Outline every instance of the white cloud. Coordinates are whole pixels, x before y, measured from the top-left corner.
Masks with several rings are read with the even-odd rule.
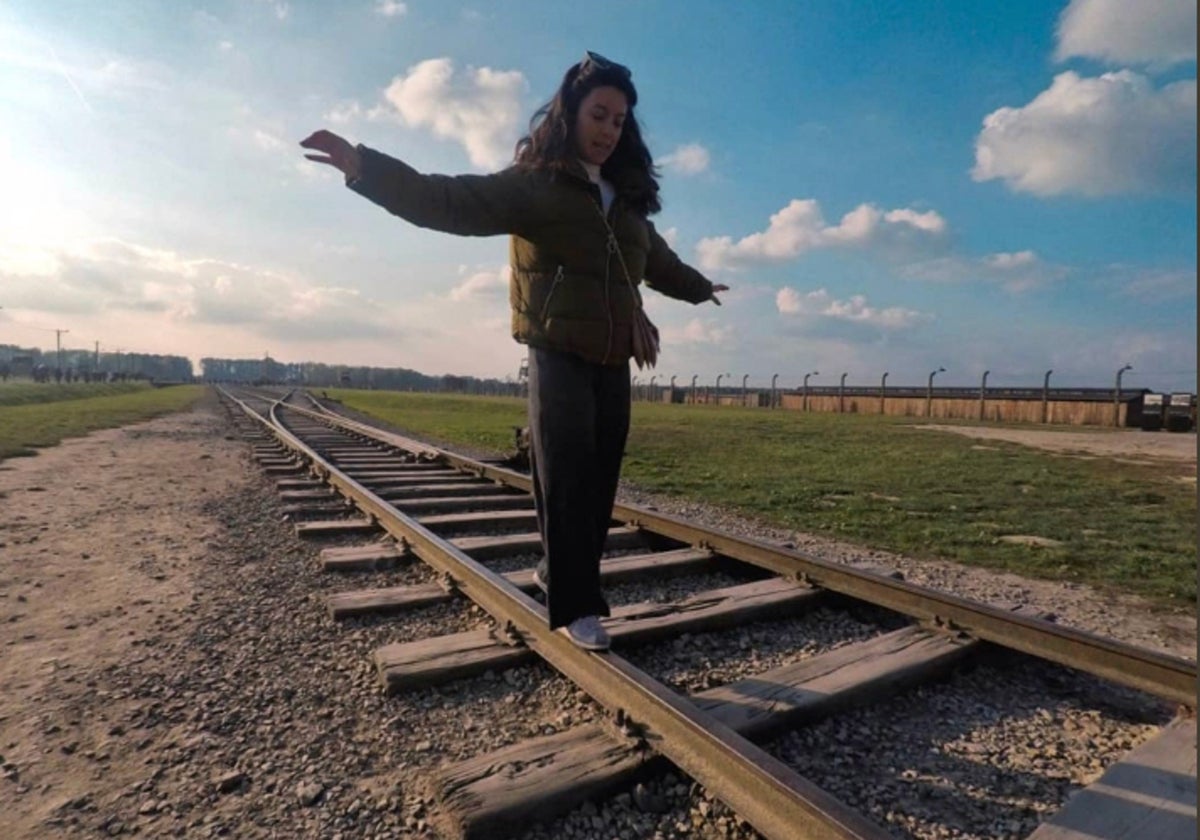
[[[776,307],[781,314],[793,316],[818,316],[874,326],[884,329],[905,329],[932,317],[915,310],[899,307],[877,308],[869,306],[864,295],[853,295],[847,300],[836,300],[823,288],[805,293],[798,292],[790,287],[784,287],[776,294]]]
[[[406,3],[395,0],[380,0],[376,7],[376,12],[385,17],[400,17],[405,15],[408,11]]]
[[[984,257],[983,261],[988,265],[996,269],[1007,270],[1030,266],[1036,262],[1037,258],[1034,252],[1029,249],[1017,252],[999,252]]]
[[[332,123],[340,125],[346,124],[359,117],[363,113],[360,104],[354,100],[340,102],[334,106],[325,114],[325,118]]]
[[[1071,272],[1066,266],[1044,262],[1034,251],[1024,250],[1015,252],[998,252],[977,258],[952,255],[914,262],[900,268],[902,276],[926,281],[952,283],[969,282],[984,282],[997,284],[1010,293],[1022,293],[1063,279]]]
[[[1060,16],[1057,29],[1058,43],[1055,56],[1060,62],[1071,57],[1087,57],[1118,64],[1145,64],[1163,66],[1196,59],[1197,6],[1194,0],[1073,0]]]
[[[290,7],[288,3],[281,0],[260,0],[261,3],[271,7],[277,19],[281,21],[287,19],[290,13]]]
[[[527,86],[522,72],[470,67],[458,74],[450,58],[436,58],[421,62],[409,68],[406,74],[395,77],[385,92],[385,98],[394,107],[405,125],[429,128],[435,136],[461,143],[475,167],[497,169],[510,160],[517,137],[520,114],[520,96]]]
[[[674,226],[658,232],[659,234],[670,248],[675,249],[678,238],[678,228]]]
[[[1196,349],[1195,333],[1180,332],[1174,329],[1146,329],[1138,324],[1105,331],[1098,331],[1067,327],[1051,341],[1036,341],[1032,348],[1040,351],[1046,367],[1054,370],[1052,385],[1068,386],[1081,381],[1112,387],[1115,370],[1126,364],[1132,364],[1133,370],[1124,372],[1124,387],[1144,387],[1195,391],[1195,371],[1185,371],[1194,361]],[[1006,344],[1000,343],[998,349],[1003,350]]]
[[[1003,107],[986,116],[976,143],[976,164],[971,174],[976,181],[1003,179],[1011,188],[1044,196],[1072,193],[1094,196],[1130,192],[1180,191],[1194,189],[1196,174],[1196,80],[1181,80],[1156,90],[1147,78],[1126,69],[1087,79],[1069,71],[1056,76],[1051,86],[1023,108]]]
[[[1195,311],[1194,299],[1197,293],[1197,275],[1195,267],[1187,269],[1132,267],[1128,266],[1112,266],[1108,269],[1109,283],[1115,282],[1121,295],[1149,303],[1156,303],[1173,300],[1193,299],[1192,311]]]
[[[265,151],[274,151],[282,148],[286,145],[279,137],[269,132],[262,129],[254,129],[251,136],[256,145]]]
[[[302,334],[304,338],[333,340],[396,334],[395,315],[351,288],[327,285],[302,277],[219,259],[190,257],[171,251],[108,238],[90,241],[73,248],[47,252],[40,263],[25,262],[19,266],[0,262],[0,281],[5,287],[6,303],[13,308],[36,313],[117,316],[141,313],[151,317],[158,332],[205,326],[241,326],[268,337]]]
[[[231,41],[227,40],[223,40],[218,43],[218,49],[223,52],[228,52],[234,49],[234,45]]]
[[[498,298],[507,292],[511,276],[511,267],[506,265],[497,270],[481,271],[473,273],[451,290],[449,294],[449,300],[457,302],[462,302],[475,299],[488,298]]]
[[[903,223],[919,230],[934,234],[944,233],[946,226],[944,218],[934,211],[927,211],[922,213],[906,208],[889,211],[884,216],[884,221],[891,223]]]
[[[661,158],[661,163],[670,170],[686,176],[698,174],[708,170],[710,163],[710,155],[707,149],[699,144],[693,143],[680,146],[670,153]]]
[[[787,206],[771,216],[767,230],[746,236],[736,242],[729,236],[704,238],[697,244],[699,264],[704,270],[738,269],[754,263],[779,262],[795,258],[808,251],[826,247],[861,247],[910,243],[930,243],[938,240],[946,229],[945,220],[934,211],[920,212],[905,208],[885,212],[871,204],[863,204],[845,214],[837,225],[829,225],[825,221],[817,201],[813,199],[793,199]]]
[[[714,319],[693,318],[681,327],[667,326],[661,327],[661,335],[664,346],[679,345],[729,345],[735,332],[732,327]]]

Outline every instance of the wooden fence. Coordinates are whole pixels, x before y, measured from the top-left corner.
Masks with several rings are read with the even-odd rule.
[[[635,399],[650,399],[656,401],[770,408],[773,404],[782,409],[828,413],[881,414],[919,418],[969,420],[999,423],[1039,423],[1078,426],[1140,427],[1145,390],[1077,389],[989,389],[935,388],[931,390],[908,388],[810,388],[807,393],[797,390],[775,391],[733,388],[717,390],[711,387],[659,387],[650,392],[644,387],[635,390]]]

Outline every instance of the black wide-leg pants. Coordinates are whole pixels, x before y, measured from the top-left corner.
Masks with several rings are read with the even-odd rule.
[[[628,363],[613,366],[591,363],[571,354],[530,347],[528,373],[532,476],[538,522],[545,554],[544,572],[548,570],[549,593],[548,598],[549,624],[552,629],[589,615],[607,616],[611,613],[600,589],[599,566],[609,527],[630,420],[630,377]]]

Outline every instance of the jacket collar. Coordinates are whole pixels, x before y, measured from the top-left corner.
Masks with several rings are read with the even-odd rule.
[[[561,174],[573,179],[589,190],[594,192],[596,198],[599,198],[599,185],[593,182],[579,160],[575,159],[562,169],[555,170],[556,174]],[[619,190],[617,190],[613,200],[613,207],[622,200]]]
[[[578,159],[574,159],[561,171],[589,185],[594,185],[582,164]]]

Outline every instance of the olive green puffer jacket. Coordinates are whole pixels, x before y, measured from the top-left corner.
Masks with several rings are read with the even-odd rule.
[[[629,287],[619,257],[608,248],[609,235],[600,210],[600,192],[583,170],[559,172],[510,168],[496,174],[450,176],[421,174],[402,162],[360,145],[361,165],[359,178],[347,183],[351,189],[415,225],[455,234],[480,236],[510,234],[512,332],[516,341],[536,347],[569,352],[600,364],[623,364],[632,356],[632,323],[638,293]],[[712,282],[679,259],[649,222],[616,196],[607,216],[634,288],[643,278],[648,286],[672,297],[697,304],[712,297]]]

